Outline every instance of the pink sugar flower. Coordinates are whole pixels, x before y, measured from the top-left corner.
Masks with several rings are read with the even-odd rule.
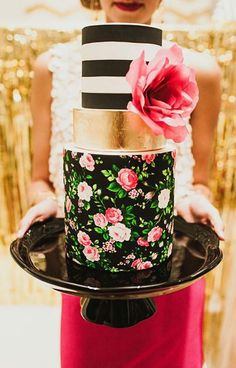
[[[152,130],[157,135],[164,135],[166,139],[171,139],[176,142],[182,142],[185,138],[188,132],[186,126],[186,118],[188,118],[198,102],[198,89],[193,69],[190,68],[183,64],[183,57],[182,50],[176,44],[168,49],[160,48],[157,52],[155,58],[147,65],[145,61],[144,50],[139,58],[135,60],[130,64],[130,68],[126,76],[126,78],[132,89],[132,100],[128,104],[127,109],[132,112],[137,113]]]

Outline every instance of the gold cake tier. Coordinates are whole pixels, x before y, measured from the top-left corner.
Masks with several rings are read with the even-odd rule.
[[[162,135],[156,136],[153,132],[137,114],[126,111],[112,111],[96,110],[74,109],[73,114],[74,144],[83,149],[102,150],[104,151],[109,150],[148,151],[164,148],[166,141]]]

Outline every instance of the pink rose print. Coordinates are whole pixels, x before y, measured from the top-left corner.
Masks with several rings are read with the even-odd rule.
[[[108,241],[103,245],[103,249],[107,252],[112,253],[116,253],[116,250],[112,242],[113,241]]]
[[[123,217],[120,209],[112,208],[108,208],[105,213],[105,214],[107,221],[113,224],[117,224],[119,222],[123,220]]]
[[[71,210],[72,203],[69,197],[67,195],[66,198],[66,210],[68,214]]]
[[[83,250],[83,252],[85,256],[87,259],[88,260],[92,262],[97,261],[99,261],[100,257],[100,256],[96,247],[88,246],[86,246]]]
[[[177,142],[182,142],[185,138],[188,132],[186,126],[186,118],[190,116],[198,101],[198,89],[193,69],[188,67],[183,64],[183,57],[182,50],[176,44],[168,49],[160,47],[155,57],[147,66],[143,51],[139,58],[135,60],[130,64],[130,68],[126,76],[126,78],[131,87],[132,93],[132,100],[128,104],[127,109],[132,112],[137,113],[152,130],[157,135],[164,135],[166,139],[171,139]]]
[[[117,223],[117,224],[108,228],[109,233],[110,237],[116,241],[122,242],[127,241],[130,239],[131,234],[131,230],[125,226],[125,225],[121,223]]]
[[[152,263],[150,261],[146,261],[146,262],[139,263],[137,266],[137,269],[140,270],[148,269],[153,267]]]
[[[91,242],[91,240],[88,234],[84,233],[86,232],[79,231],[77,237],[79,243],[84,246],[90,246]]]
[[[148,241],[140,237],[139,237],[137,241],[137,244],[144,247],[148,247],[149,245]]]
[[[105,226],[109,223],[108,222],[105,216],[103,215],[105,214],[99,213],[98,213],[93,216],[93,217],[95,225],[101,228],[107,227]]]
[[[146,155],[142,155],[142,159],[144,162],[145,160],[147,164],[151,164],[154,160],[155,158],[155,154],[144,154]]]
[[[144,193],[142,189],[138,189],[138,193],[142,196],[144,196]]]
[[[147,269],[153,267],[152,263],[149,261],[143,262],[142,259],[139,258],[134,261],[133,262],[131,265],[132,268],[136,268],[138,270],[142,270]]]
[[[85,201],[89,202],[92,195],[92,188],[85,182],[81,182],[78,186],[78,197],[82,200],[87,200]]]
[[[80,157],[79,162],[81,166],[81,167],[85,168],[90,171],[93,171],[95,168],[95,163],[93,158],[91,154],[85,153],[87,154],[84,154]]]
[[[145,195],[145,199],[148,200],[150,200],[154,197],[155,193],[153,192],[149,192]]]
[[[148,234],[148,242],[153,242],[157,241],[161,238],[163,230],[163,229],[158,226],[156,227],[154,227]]]
[[[69,221],[69,225],[72,229],[76,229],[76,226],[73,220],[70,219]]]
[[[127,260],[131,259],[135,259],[135,255],[133,253],[129,254],[126,258]]]
[[[132,189],[128,194],[131,199],[134,199],[138,197],[139,196],[139,192],[135,189]]]
[[[116,180],[118,184],[120,184],[122,188],[126,191],[130,191],[132,189],[136,188],[138,182],[138,178],[136,174],[133,170],[126,168],[124,168],[119,171],[118,176]]]
[[[170,197],[170,190],[168,189],[163,189],[159,195],[158,196],[158,204],[159,208],[166,208],[168,204]]]
[[[84,208],[84,204],[82,200],[80,200],[82,199],[78,200],[78,207],[82,208],[83,206]]]
[[[136,268],[138,265],[138,264],[142,263],[142,259],[139,258],[139,259],[134,260],[131,265],[132,268]]]

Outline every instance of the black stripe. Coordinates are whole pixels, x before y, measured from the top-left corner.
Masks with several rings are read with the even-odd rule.
[[[97,42],[120,42],[143,43],[154,44],[162,46],[162,30],[152,27],[148,27],[134,24],[130,25],[124,24],[109,24],[107,25],[99,25],[89,26],[82,29],[82,44],[87,44]]]
[[[83,61],[82,64],[82,77],[88,77],[107,76],[122,77],[126,75],[129,69],[129,68],[131,61],[129,60],[91,60],[87,61]]]
[[[82,93],[82,107],[84,108],[101,109],[113,109],[126,110],[128,102],[132,100],[132,95],[130,94],[118,94],[88,93]]]

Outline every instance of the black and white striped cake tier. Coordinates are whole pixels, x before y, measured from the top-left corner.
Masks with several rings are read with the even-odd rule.
[[[146,61],[150,61],[155,56],[158,47],[162,45],[162,31],[157,28],[149,26],[136,24],[114,23],[109,23],[105,24],[88,26],[82,29],[82,108],[99,109],[126,110],[128,102],[132,99],[131,94],[131,89],[125,77],[129,69],[130,64],[134,59],[138,58],[143,50],[145,51],[145,57]]]

